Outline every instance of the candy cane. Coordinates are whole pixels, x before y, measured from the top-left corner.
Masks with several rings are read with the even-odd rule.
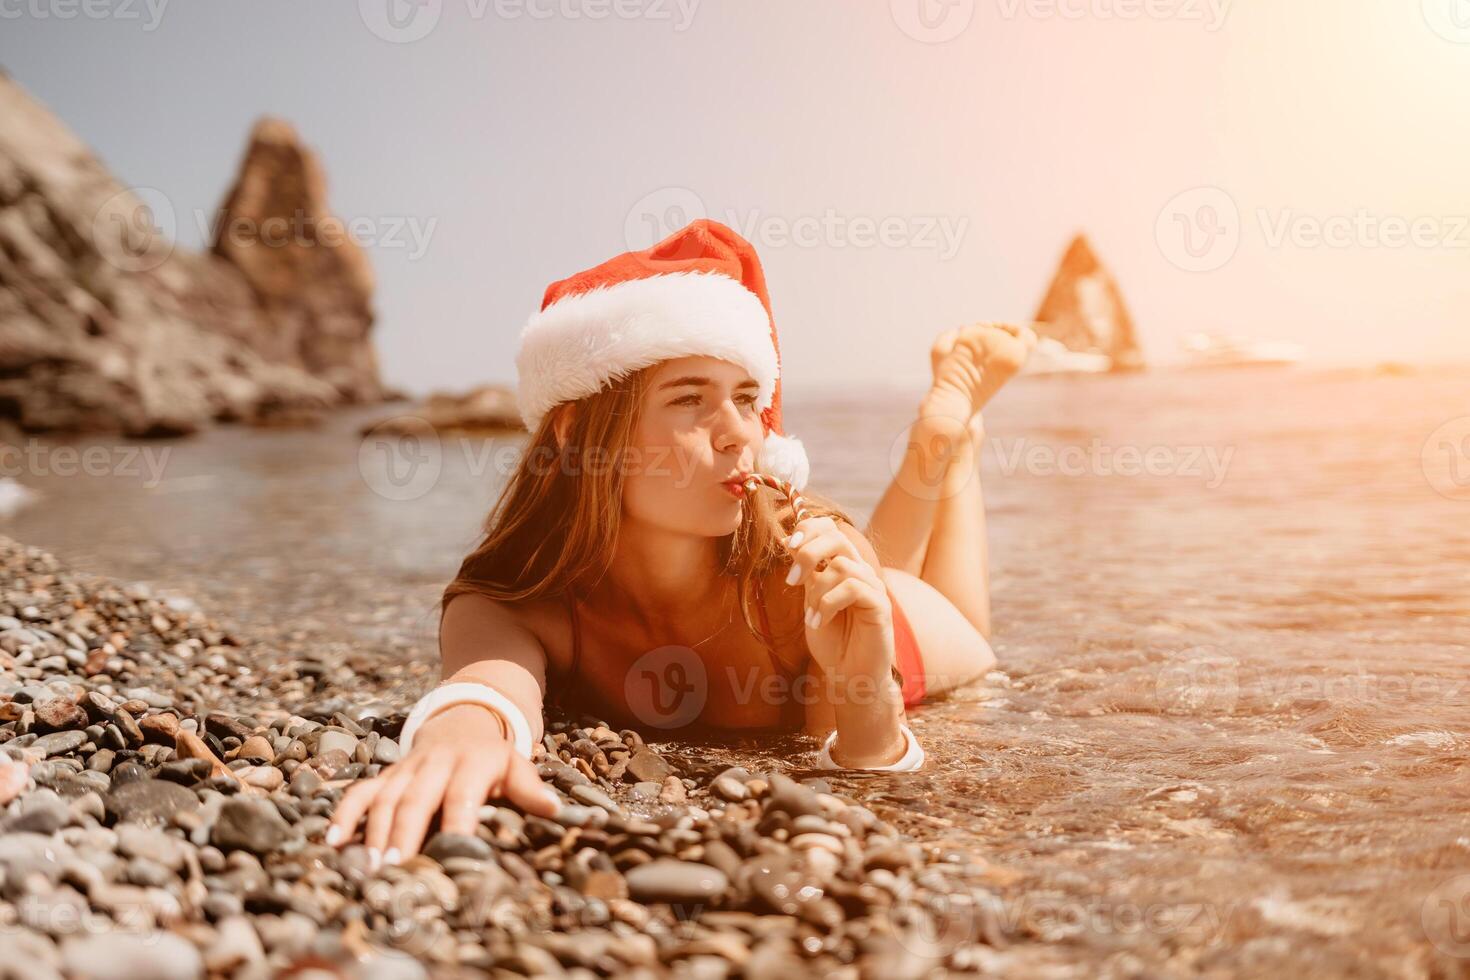
[[[742,485],[748,494],[762,485],[783,494],[791,503],[795,512],[795,520],[799,522],[808,516],[809,510],[804,497],[787,481],[780,480],[765,474],[749,474]]]

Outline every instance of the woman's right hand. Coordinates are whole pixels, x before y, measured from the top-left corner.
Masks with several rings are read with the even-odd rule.
[[[382,863],[395,864],[418,853],[433,815],[442,808],[441,831],[473,836],[479,822],[478,811],[489,797],[508,799],[526,812],[551,818],[561,806],[554,791],[542,781],[533,762],[519,755],[504,734],[501,722],[494,712],[478,704],[458,704],[437,712],[419,728],[409,754],[374,778],[351,785],[338,804],[324,840],[337,847],[349,843],[363,814],[368,816],[364,838],[374,871]]]

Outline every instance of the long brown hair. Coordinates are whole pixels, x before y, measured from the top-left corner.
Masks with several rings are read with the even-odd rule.
[[[625,465],[651,367],[632,372],[592,395],[562,405],[542,418],[508,483],[484,522],[484,535],[444,591],[440,606],[441,622],[446,605],[457,595],[474,592],[496,600],[517,601],[556,595],[595,584],[610,565],[621,524]],[[802,630],[800,624],[788,637],[764,637],[753,619],[752,586],[784,559],[783,541],[795,524],[791,508],[774,493],[764,489],[746,497],[739,528],[718,540],[719,573],[736,578],[742,614],[748,630],[768,644],[783,642]],[[810,513],[854,523],[834,502],[803,489]],[[558,417],[570,410],[565,444],[559,444],[556,431]],[[582,458],[567,459],[583,446]]]

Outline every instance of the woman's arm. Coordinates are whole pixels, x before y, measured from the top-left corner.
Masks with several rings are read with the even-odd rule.
[[[368,817],[363,837],[373,863],[396,863],[418,852],[434,814],[442,809],[441,829],[445,832],[474,835],[480,806],[490,797],[508,798],[530,813],[551,817],[558,807],[555,796],[543,784],[534,765],[514,750],[509,738],[509,726],[499,712],[478,704],[461,702],[433,714],[422,724],[407,755],[375,778],[352,785],[339,802],[325,840],[329,845],[347,844],[362,816]],[[508,606],[478,595],[460,595],[447,604],[440,630],[441,676],[448,672],[448,681],[485,683],[497,689],[519,707],[532,727],[533,743],[540,740],[544,725],[542,713],[546,654],[537,636],[520,624]]]
[[[808,619],[805,634],[825,703],[808,706],[809,725],[830,722],[826,730],[838,732],[832,760],[845,767],[862,768],[888,765],[902,758],[908,743],[899,726],[905,721],[902,693],[892,674],[895,657],[891,606],[875,552],[859,531],[827,516],[799,521],[787,545],[796,544],[792,552],[795,577],[786,581],[804,586],[804,611],[821,615],[819,620]]]
[[[456,596],[447,605],[442,619],[439,638],[442,684],[454,682],[476,682],[489,685],[508,697],[521,711],[530,725],[533,743],[540,741],[544,731],[543,709],[546,683],[546,653],[538,637],[520,621],[506,604],[481,595],[470,593]],[[499,718],[499,713],[482,706],[480,710],[491,711]]]

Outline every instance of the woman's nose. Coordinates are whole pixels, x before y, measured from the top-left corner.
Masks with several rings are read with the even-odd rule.
[[[752,436],[738,408],[732,401],[726,400],[720,407],[712,433],[715,446],[721,451],[735,451],[740,449],[751,440]]]

